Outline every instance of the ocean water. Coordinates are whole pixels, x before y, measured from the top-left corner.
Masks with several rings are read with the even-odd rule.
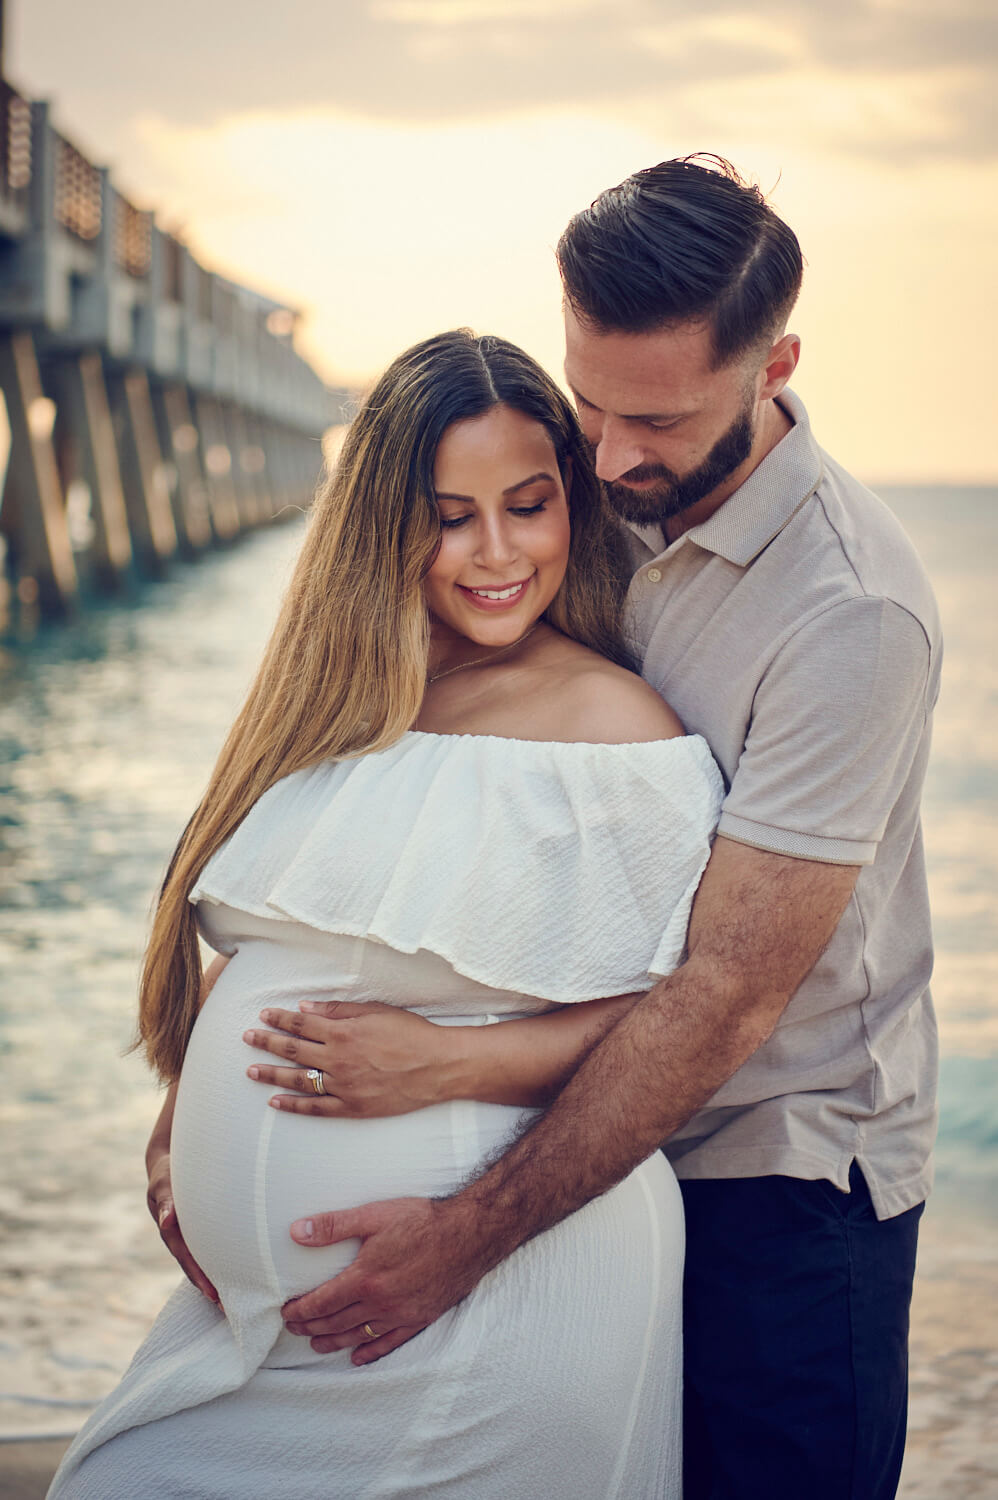
[[[114,605],[6,653],[0,665],[0,1107],[4,1144],[0,1187],[0,1435],[71,1433],[118,1376],[177,1277],[145,1211],[143,1153],[159,1096],[141,1061],[122,1053],[130,1040],[136,975],[152,894],[252,674],[301,536],[299,522],[256,533],[232,551],[211,555],[146,592],[137,605]],[[948,1272],[998,1221],[998,670],[995,592],[998,490],[941,489],[884,491],[927,563],[938,593],[947,635],[947,660],[924,810],[937,945],[936,994],[943,1048],[939,1181],[925,1276],[934,1296]],[[981,1288],[998,1285],[998,1264],[974,1252]]]

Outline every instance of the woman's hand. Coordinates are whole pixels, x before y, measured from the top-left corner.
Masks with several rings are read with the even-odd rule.
[[[191,1255],[179,1226],[172,1191],[170,1151],[173,1118],[178,1084],[174,1082],[167,1090],[162,1109],[153,1129],[146,1149],[147,1189],[147,1205],[167,1249],[194,1286],[213,1302],[221,1305],[217,1290]],[[199,1010],[231,957],[218,954],[202,977],[199,1000]]]
[[[213,1302],[219,1303],[219,1293],[194,1259],[186,1244],[178,1223],[172,1191],[170,1172],[170,1159],[168,1151],[148,1163],[149,1176],[148,1180],[147,1203],[165,1246],[193,1285]]]
[[[243,1041],[295,1066],[253,1065],[246,1070],[252,1079],[292,1092],[276,1094],[269,1102],[274,1108],[317,1116],[366,1118],[398,1115],[461,1095],[459,1078],[462,1042],[455,1034],[469,1028],[441,1027],[405,1009],[374,1002],[303,1002],[299,1011],[269,1008],[261,1013],[261,1019],[271,1030],[246,1031]],[[324,1093],[316,1091],[308,1069],[321,1071]]]
[[[439,1026],[405,1009],[376,1003],[303,1001],[299,1011],[268,1008],[260,1016],[271,1029],[245,1032],[244,1041],[295,1066],[251,1065],[247,1074],[258,1081],[294,1092],[278,1094],[269,1101],[275,1108],[319,1116],[364,1118],[396,1115],[448,1100],[465,1099],[524,1107],[545,1107],[557,1094],[583,1058],[639,997],[633,994],[555,1008],[550,1012],[493,1026]],[[309,1070],[321,1072],[322,1092],[316,1092]]]

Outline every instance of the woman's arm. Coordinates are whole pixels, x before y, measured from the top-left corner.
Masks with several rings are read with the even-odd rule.
[[[217,1290],[194,1260],[185,1242],[178,1223],[173,1197],[170,1169],[170,1146],[177,1087],[176,1081],[168,1087],[162,1109],[150,1135],[145,1157],[148,1181],[147,1204],[165,1245],[194,1286],[212,1301],[219,1302]],[[217,955],[203,976],[199,1005],[203,1005],[215,982],[229,960],[225,955]]]
[[[243,1040],[295,1066],[276,1066],[262,1061],[249,1067],[249,1076],[264,1084],[293,1092],[277,1094],[270,1102],[277,1108],[320,1116],[377,1117],[400,1114],[451,1099],[466,1098],[509,1105],[542,1106],[553,1100],[583,1059],[640,997],[629,995],[564,1006],[537,1016],[485,1026],[439,1026],[409,1011],[376,1003],[303,1002],[299,1011],[268,1009],[260,1014],[269,1030],[247,1031]],[[325,1093],[316,1094],[308,1069],[320,1069]]]

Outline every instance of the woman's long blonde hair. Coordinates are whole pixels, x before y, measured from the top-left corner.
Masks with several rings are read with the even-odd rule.
[[[420,710],[427,674],[429,623],[421,585],[439,544],[440,529],[432,478],[435,450],[447,426],[503,403],[537,420],[549,433],[568,492],[572,540],[565,580],[545,616],[558,629],[616,661],[630,665],[617,627],[628,573],[623,540],[601,494],[571,406],[550,377],[520,349],[504,340],[457,330],[426,340],[402,354],[383,374],[349,428],[338,462],[320,487],[294,574],[255,681],[218,757],[204,796],[176,846],[160,894],[141,977],[138,1043],[163,1079],[177,1078],[198,1009],[201,969],[194,908],[187,898],[205,865],[269,787],[288,774],[326,759],[359,755],[391,746],[410,728]]]

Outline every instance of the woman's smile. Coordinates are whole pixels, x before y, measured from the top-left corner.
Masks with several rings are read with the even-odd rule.
[[[512,584],[494,586],[480,586],[456,585],[462,595],[475,607],[494,612],[515,607],[523,598],[531,581],[532,576]]]

